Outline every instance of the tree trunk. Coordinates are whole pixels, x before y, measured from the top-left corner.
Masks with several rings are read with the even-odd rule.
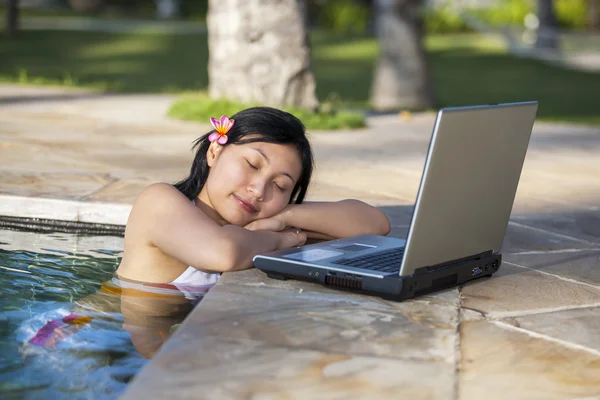
[[[598,30],[600,15],[600,0],[588,0],[588,26],[590,31],[594,32]]]
[[[539,27],[537,33],[537,37],[535,45],[536,49],[546,51],[555,52],[559,52],[559,39],[557,19],[555,13],[552,0],[537,0],[538,7]]]
[[[209,0],[207,22],[209,45],[209,93],[212,98],[225,98],[245,103],[251,102],[278,107],[285,106],[292,106],[312,109],[318,106],[315,90],[316,86],[310,67],[310,49],[307,33],[305,29],[301,5],[297,0]]]
[[[380,45],[380,52],[376,67],[371,93],[371,104],[374,109],[379,110],[422,109],[432,107],[434,103],[433,88],[422,43],[423,31],[422,22],[418,16],[419,7],[423,4],[421,0],[375,0],[375,26]]]
[[[6,16],[6,28],[8,37],[15,37],[19,28],[19,0],[9,0],[8,4],[8,8]]]

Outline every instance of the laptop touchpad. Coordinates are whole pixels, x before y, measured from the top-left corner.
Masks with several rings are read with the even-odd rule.
[[[285,255],[282,257],[287,258],[294,259],[309,262],[317,261],[338,256],[344,254],[344,253],[340,251],[336,251],[321,249],[309,249],[290,254]]]
[[[355,243],[355,244],[348,245],[341,247],[337,247],[336,245],[336,249],[351,252],[361,251],[375,248],[378,246],[368,245],[364,245]]]

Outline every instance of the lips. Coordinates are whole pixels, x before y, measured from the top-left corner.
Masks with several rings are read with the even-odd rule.
[[[255,213],[259,211],[253,206],[249,203],[234,195],[234,197],[240,206],[245,210],[250,213]]]

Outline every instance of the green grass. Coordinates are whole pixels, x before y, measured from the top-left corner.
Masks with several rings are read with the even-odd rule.
[[[47,32],[24,31],[15,39],[0,38],[0,80],[20,83],[73,85],[129,92],[182,92],[206,90],[208,80],[207,67],[208,49],[205,35],[133,34],[110,34],[75,32]],[[431,71],[435,86],[437,102],[436,107],[478,104],[536,99],[540,101],[539,118],[543,119],[600,125],[597,101],[600,90],[600,74],[563,69],[532,60],[516,58],[506,54],[501,43],[478,35],[444,35],[429,37],[426,42]],[[367,108],[370,88],[378,47],[374,38],[345,36],[316,32],[311,35],[313,46],[313,68],[317,82],[317,93],[320,98],[338,107]],[[180,111],[191,119],[191,111]]]
[[[22,31],[14,41],[0,35],[0,54],[11,56],[0,58],[0,80],[25,83],[20,77],[24,70],[31,83],[40,78],[51,83],[61,82],[67,74],[77,81],[79,86],[104,88],[112,90],[130,92],[169,92],[187,90],[200,90],[206,88],[208,80],[206,65],[208,53],[205,35],[136,34],[132,33],[120,34],[50,31]]]
[[[197,121],[207,123],[210,117],[217,117],[223,114],[230,116],[241,110],[258,104],[242,104],[222,99],[216,100],[210,99],[206,94],[197,94],[195,95],[186,95],[172,105],[169,111],[169,116],[177,119]],[[318,129],[321,130],[332,130],[346,128],[347,129],[365,127],[365,117],[361,114],[340,111],[332,113],[326,112],[314,112],[307,110],[292,108],[282,108],[300,119],[308,130]]]
[[[150,0],[145,2],[140,2],[136,7],[116,6],[107,6],[98,11],[86,12],[80,12],[72,9],[66,5],[42,8],[21,8],[19,15],[22,18],[32,17],[91,18],[105,20],[121,20],[125,19],[144,20],[152,21],[156,19],[156,9],[154,4]],[[206,4],[198,3],[185,3],[180,11],[184,14],[180,19],[188,21],[203,22],[206,18]],[[0,5],[0,18],[4,19],[8,11],[6,5]]]

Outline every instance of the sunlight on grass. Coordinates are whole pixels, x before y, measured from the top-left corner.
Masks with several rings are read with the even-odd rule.
[[[23,31],[17,39],[10,39],[0,36],[0,54],[9,56],[0,58],[0,81],[24,84],[77,86],[128,92],[182,92],[207,90],[208,82],[208,46],[205,34],[178,35],[168,34],[145,35],[138,33],[119,34],[51,31]],[[518,58],[507,54],[504,44],[499,36],[471,34],[455,35],[433,35],[426,38],[427,56],[436,94],[436,107],[469,105],[526,100],[540,101],[539,118],[600,125],[597,103],[600,74],[559,68],[538,61]],[[312,51],[312,68],[317,84],[317,96],[335,109],[368,108],[370,89],[379,48],[376,38],[352,35],[328,34],[316,31],[311,33]],[[572,40],[572,47],[581,46]]]
[[[173,104],[170,109],[168,115],[174,118],[208,123],[210,117],[218,116],[225,114],[230,116],[241,110],[254,106],[258,106],[260,104],[243,104],[223,99],[213,100],[203,93],[196,95],[188,95],[184,96]],[[327,130],[361,128],[365,126],[365,119],[363,115],[354,113],[344,112],[314,112],[307,110],[288,107],[283,107],[282,109],[294,115],[300,119],[308,130]]]
[[[313,53],[313,57],[321,59],[350,60],[363,60],[366,58],[374,59],[378,55],[379,49],[377,41],[373,39],[360,39],[353,42],[333,44],[323,44],[319,46],[315,46]]]
[[[503,52],[507,51],[506,43],[500,35],[465,34],[448,34],[444,35],[430,35],[425,38],[424,43],[428,51],[455,50],[461,48],[476,50],[482,52]]]
[[[152,55],[164,52],[169,44],[167,38],[160,36],[151,40],[141,41],[136,37],[130,37],[116,38],[102,42],[96,43],[88,47],[83,47],[77,50],[76,57],[86,60],[102,59],[105,58],[127,57],[133,54],[137,56],[144,54]]]

